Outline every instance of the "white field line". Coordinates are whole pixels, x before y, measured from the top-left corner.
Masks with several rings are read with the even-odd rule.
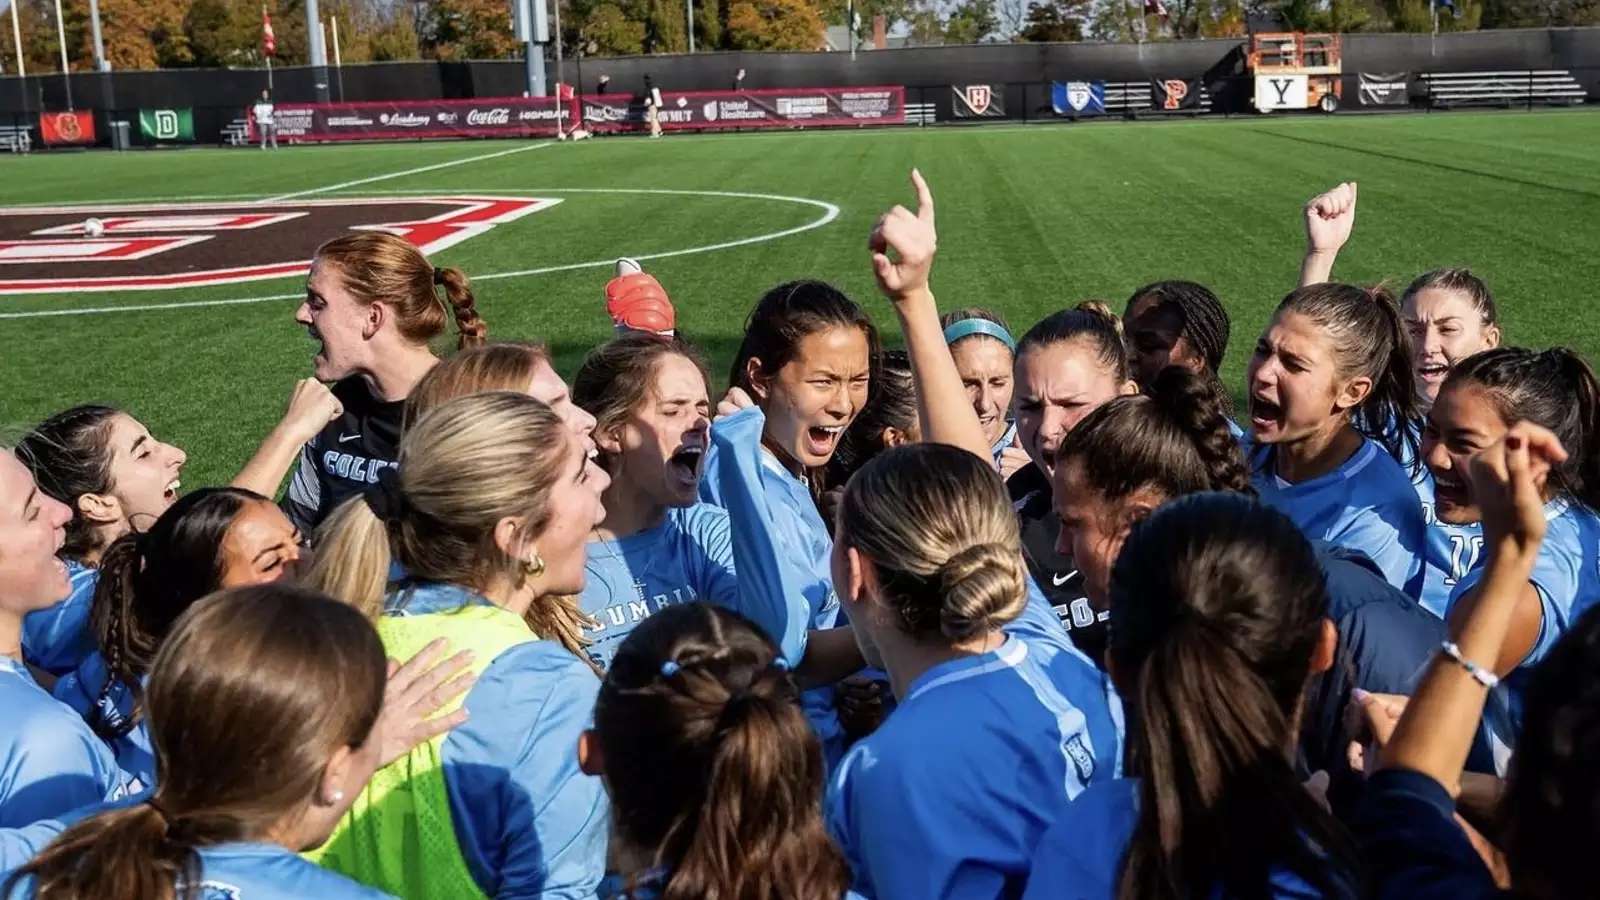
[[[523,146],[429,165],[325,186],[268,197],[258,202],[267,203],[276,202],[309,195],[337,191],[360,185],[429,172],[530,151],[552,146],[554,142],[543,142],[536,144]]]
[[[501,187],[499,191],[507,193],[613,193],[720,197],[794,203],[818,208],[822,213],[811,221],[795,227],[745,238],[676,250],[631,256],[641,261],[661,259],[712,252],[776,240],[822,227],[834,221],[840,215],[840,208],[834,204],[810,198],[746,192],[661,189],[585,188],[560,188],[530,189]],[[208,300],[0,313],[0,319],[24,319],[207,307],[222,307],[302,298],[303,293],[293,293]],[[474,282],[526,277],[587,268],[613,265],[618,257],[630,254],[621,252],[603,259],[543,267],[470,276]],[[445,193],[440,191],[401,190],[361,192],[391,195]]]

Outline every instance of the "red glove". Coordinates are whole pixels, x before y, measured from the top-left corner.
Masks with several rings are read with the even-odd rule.
[[[664,289],[652,275],[640,272],[616,277],[607,283],[604,290],[608,314],[618,328],[647,332],[670,336],[675,332],[675,310]]]

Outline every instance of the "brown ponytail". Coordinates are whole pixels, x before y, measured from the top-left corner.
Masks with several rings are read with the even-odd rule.
[[[475,299],[467,276],[462,270],[452,267],[434,268],[434,281],[443,288],[444,295],[451,309],[458,331],[458,349],[482,346],[487,338],[487,325],[476,310]]]
[[[1085,483],[1109,500],[1119,500],[1144,487],[1154,488],[1171,498],[1204,491],[1225,491],[1253,494],[1249,471],[1238,443],[1229,428],[1224,397],[1214,378],[1171,365],[1158,374],[1149,395],[1119,397],[1100,406],[1071,430],[1056,453],[1058,472],[1070,464],[1078,468]]]
[[[384,232],[360,231],[332,239],[318,248],[313,266],[332,266],[340,275],[344,288],[362,305],[381,302],[394,311],[398,330],[409,341],[423,345],[445,333],[448,318],[454,318],[458,329],[458,348],[477,346],[484,342],[488,329],[477,311],[467,277],[457,268],[434,268],[416,247],[404,239]],[[443,287],[444,300],[436,289]]]
[[[797,687],[781,663],[777,647],[752,623],[735,613],[700,603],[671,607],[643,621],[622,644],[601,689],[595,708],[595,730],[606,764],[606,781],[619,839],[671,872],[663,900],[837,900],[849,885],[851,875],[842,854],[827,836],[819,811],[825,773],[820,744],[799,706]]]
[[[153,663],[149,687],[153,744],[162,782],[148,801],[86,818],[64,832],[6,885],[8,897],[17,878],[32,876],[38,900],[75,900],[87,897],[174,897],[180,883],[195,897],[202,880],[197,850],[225,842],[267,839],[269,829],[299,812],[313,798],[330,757],[340,747],[358,747],[369,738],[383,699],[387,663],[376,632],[358,613],[316,593],[281,584],[222,591],[194,605],[179,621]]]
[[[878,574],[884,601],[897,611],[901,629],[912,635],[955,644],[983,635],[1018,617],[1026,604],[1026,584],[1017,521],[1001,480],[987,461],[951,446],[931,443],[907,445],[883,452],[858,471],[849,482],[839,508],[841,540],[867,557]]]

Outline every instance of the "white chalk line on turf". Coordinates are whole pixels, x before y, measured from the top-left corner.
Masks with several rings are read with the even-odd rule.
[[[706,196],[790,202],[815,207],[824,211],[818,218],[798,226],[745,238],[683,249],[631,256],[637,260],[646,261],[712,252],[776,240],[825,226],[837,219],[841,211],[836,204],[810,198],[746,192],[661,189],[588,188],[538,188],[539,193],[613,193]],[[302,298],[304,293],[293,293],[210,300],[0,313],[0,319],[22,319],[240,305]],[[601,259],[569,264],[471,276],[473,282],[535,276],[614,264],[620,254]],[[439,193],[439,191],[391,190],[362,193],[393,195]],[[531,189],[501,188],[502,192],[524,193]]]
[[[543,142],[536,144],[518,147],[429,165],[315,188],[281,194],[263,199],[260,203],[271,203],[321,193],[333,192],[365,184],[434,171],[540,149],[551,146],[555,142]]]

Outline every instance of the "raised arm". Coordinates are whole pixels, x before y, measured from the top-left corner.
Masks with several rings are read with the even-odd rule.
[[[231,486],[248,489],[270,498],[276,495],[283,479],[297,459],[303,446],[314,438],[331,421],[343,412],[342,405],[327,386],[312,378],[306,378],[296,384],[283,417],[266,437],[256,452],[231,482]]]
[[[1530,577],[1546,528],[1540,488],[1550,468],[1567,456],[1553,433],[1525,421],[1514,426],[1501,441],[1474,457],[1470,469],[1473,493],[1482,504],[1487,570],[1478,590],[1457,601],[1466,607],[1452,617],[1451,635],[1459,661],[1443,650],[1435,656],[1382,755],[1382,768],[1408,769],[1425,775],[1454,790],[1481,718],[1489,687],[1493,682],[1492,667],[1511,628],[1517,602]]]
[[[879,219],[868,240],[875,274],[881,292],[892,302],[904,334],[917,393],[923,439],[958,446],[988,461],[993,457],[944,338],[935,299],[929,287],[929,275],[937,246],[933,197],[920,172],[913,170],[910,177],[917,194],[917,209],[914,214],[898,204]]]
[[[1347,182],[1311,199],[1304,207],[1304,220],[1307,239],[1306,253],[1301,266],[1299,287],[1328,282],[1337,255],[1350,237],[1354,225],[1357,197],[1357,183]]]

